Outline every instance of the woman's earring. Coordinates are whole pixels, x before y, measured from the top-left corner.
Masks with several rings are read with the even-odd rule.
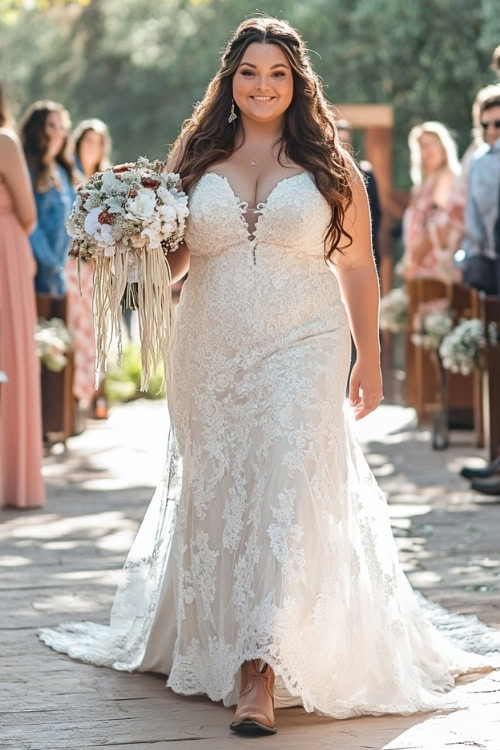
[[[235,105],[234,100],[233,98],[231,108],[230,115],[228,119],[228,122],[231,123],[237,118],[237,115],[235,111]]]

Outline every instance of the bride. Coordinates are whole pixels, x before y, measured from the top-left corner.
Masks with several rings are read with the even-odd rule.
[[[191,200],[185,243],[169,259],[174,282],[189,271],[178,308],[169,397],[170,431],[166,472],[150,505],[124,568],[108,627],[85,621],[42,630],[39,637],[48,645],[75,658],[121,670],[155,671],[168,675],[167,685],[179,694],[203,694],[237,708],[231,728],[237,732],[275,733],[274,708],[300,704],[306,709],[341,719],[361,714],[408,713],[457,706],[447,693],[460,673],[491,670],[500,664],[494,632],[416,597],[400,567],[385,500],[352,434],[351,420],[363,418],[377,407],[382,397],[378,328],[378,283],[371,246],[369,210],[363,180],[338,140],[335,123],[300,36],[287,22],[265,17],[242,22],[223,54],[221,67],[174,145],[168,168],[179,172]],[[348,406],[343,404],[350,363],[351,331],[358,355],[350,377]]]

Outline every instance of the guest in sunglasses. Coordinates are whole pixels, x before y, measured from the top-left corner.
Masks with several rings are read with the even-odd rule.
[[[463,245],[466,255],[464,278],[466,283],[489,294],[500,294],[500,258],[495,249],[495,227],[499,212],[500,166],[500,84],[488,87],[492,93],[481,102],[480,111],[480,124],[487,148],[484,154],[474,160],[470,168],[468,183],[465,218],[465,235]]]

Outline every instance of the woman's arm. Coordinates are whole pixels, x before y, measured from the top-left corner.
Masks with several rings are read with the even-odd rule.
[[[183,241],[175,251],[167,255],[167,261],[169,266],[172,279],[171,282],[173,284],[183,278],[189,269],[190,261],[189,249]]]
[[[340,252],[335,255],[334,270],[339,282],[357,352],[357,359],[351,372],[349,392],[350,403],[354,406],[357,421],[375,409],[379,404],[382,397],[382,380],[380,364],[379,325],[379,285],[372,248],[370,211],[365,187],[361,175],[356,175],[353,186],[353,201],[345,216],[345,227],[352,237],[352,244],[345,250],[343,256]]]
[[[189,269],[190,261],[190,254],[186,243],[182,242],[175,252],[168,254],[167,261],[169,265],[173,284],[183,278]],[[176,166],[180,160],[182,146],[177,146],[171,153],[167,162],[166,169],[170,172],[175,172]]]
[[[21,145],[18,138],[14,132],[4,129],[0,134],[0,153],[1,175],[6,184],[13,201],[15,213],[24,231],[28,234],[34,229],[36,222],[36,208],[27,167]]]

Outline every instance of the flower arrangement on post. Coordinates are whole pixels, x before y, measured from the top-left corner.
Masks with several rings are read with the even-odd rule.
[[[79,260],[91,260],[94,265],[94,287],[93,304],[96,339],[96,386],[100,369],[105,369],[108,351],[113,335],[117,336],[119,360],[122,354],[121,331],[121,304],[139,309],[142,369],[141,389],[146,391],[152,373],[161,361],[168,373],[168,355],[172,345],[173,329],[173,317],[170,270],[166,258],[167,253],[175,251],[183,238],[188,211],[186,194],[182,191],[179,175],[166,172],[164,162],[150,162],[141,156],[137,162],[113,167],[93,175],[88,182],[79,188],[67,226],[73,240],[70,254]]]
[[[380,305],[380,329],[396,333],[406,330],[408,325],[408,313],[409,303],[407,294],[403,288],[395,288],[381,298]]]
[[[439,349],[439,354],[444,368],[452,372],[467,375],[471,373],[473,369],[481,365],[481,351],[485,343],[485,334],[483,322],[478,319],[464,319],[448,334],[444,338]]]
[[[453,314],[446,299],[437,299],[421,304],[413,320],[413,328],[414,332],[411,337],[412,342],[416,345],[428,350],[438,351],[443,338],[450,332],[453,327]]]
[[[445,336],[453,329],[453,314],[447,299],[435,299],[421,304],[413,320],[413,333],[411,339],[414,344],[429,351],[437,373],[440,390],[440,406],[433,419],[433,429],[432,444],[434,449],[439,450],[445,449],[449,445],[448,428],[447,395],[447,374],[442,364],[439,353],[440,346]]]
[[[54,318],[47,320],[41,317],[37,323],[34,336],[38,355],[43,365],[49,370],[55,372],[59,372],[64,369],[67,363],[67,353],[73,349],[73,337],[62,320],[58,318]]]

